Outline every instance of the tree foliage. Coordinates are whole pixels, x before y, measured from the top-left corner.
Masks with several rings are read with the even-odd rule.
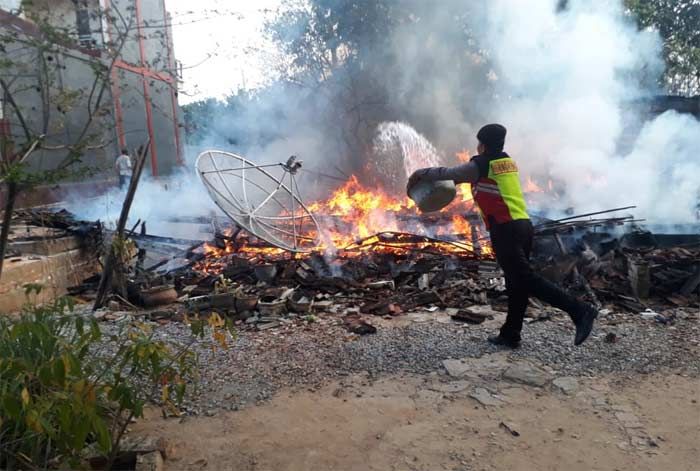
[[[191,328],[192,335],[186,343],[167,342],[156,338],[149,325],[138,322],[122,322],[110,328],[101,328],[92,316],[86,318],[73,311],[74,303],[71,298],[65,297],[40,307],[31,302],[31,297],[43,288],[39,285],[26,285],[28,303],[19,319],[0,318],[0,469],[74,469],[85,468],[86,457],[103,457],[108,470],[118,456],[126,430],[133,419],[142,417],[146,404],[160,404],[165,415],[179,414],[179,406],[189,386],[197,379],[196,367],[197,358],[191,348],[196,341],[210,334],[213,348],[228,349],[229,339],[236,337],[232,322],[213,312],[207,319],[200,319],[198,315],[185,319]]]
[[[480,119],[474,103],[492,93],[487,78],[490,69],[485,50],[473,30],[472,13],[480,8],[457,1],[447,0],[436,9],[428,3],[415,0],[394,1],[390,0],[315,0],[308,2],[286,2],[277,17],[267,25],[268,34],[289,59],[280,63],[281,77],[290,82],[314,91],[320,124],[325,134],[335,136],[341,156],[354,157],[346,160],[363,163],[364,159],[355,158],[369,153],[376,128],[381,121],[402,120],[411,122],[418,130],[447,149],[457,149],[463,133],[454,126],[456,121],[463,121],[467,115],[474,119]],[[451,123],[441,119],[443,102],[458,119]],[[475,82],[484,85],[479,89],[480,97],[474,96]],[[455,93],[447,97],[445,90]]]
[[[241,91],[232,94],[221,100],[210,98],[188,104],[182,107],[187,139],[190,145],[207,145],[211,143],[223,143],[237,149],[245,149],[258,144],[270,141],[279,137],[279,130],[273,125],[274,117],[278,117],[286,111],[274,105],[276,101],[271,96],[276,89],[272,86],[265,89],[251,92],[247,91]],[[259,121],[263,117],[270,126],[261,126]]]
[[[185,112],[189,135],[199,141],[209,136],[215,144],[233,145],[244,151],[252,145],[264,145],[265,141],[302,134],[304,126],[315,130],[326,147],[323,151],[338,157],[346,173],[371,174],[365,170],[378,124],[384,121],[407,121],[448,155],[463,149],[466,135],[472,135],[477,126],[490,118],[494,105],[512,98],[498,93],[498,80],[509,72],[499,69],[484,33],[490,8],[479,2],[444,0],[437,8],[433,3],[416,0],[286,0],[266,25],[266,32],[281,53],[270,75],[280,79],[253,94],[236,94],[223,101],[210,100],[186,106]],[[698,94],[700,63],[698,58],[699,0],[623,0],[641,28],[657,28],[664,41],[668,69],[664,79],[670,93]],[[567,2],[563,0],[558,5],[559,12],[565,10]]]
[[[157,391],[166,404],[182,399],[187,381],[193,374],[193,355],[186,350],[176,350],[160,341],[156,341],[145,326],[124,325],[115,333],[105,337],[96,322],[71,314],[72,304],[68,298],[62,298],[47,306],[29,308],[20,320],[12,323],[0,319],[0,469],[42,469],[64,465],[74,469],[80,465],[85,447],[94,445],[98,454],[108,457],[117,450],[126,425],[133,417],[141,417],[147,400],[153,399]]]
[[[625,0],[625,4],[633,14],[640,27],[651,28],[659,32],[664,44],[664,52],[667,68],[665,76],[666,85],[670,93],[684,95],[700,94],[700,0]]]

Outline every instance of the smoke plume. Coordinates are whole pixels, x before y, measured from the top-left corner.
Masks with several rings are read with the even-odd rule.
[[[700,186],[700,164],[694,154],[700,142],[700,123],[691,117],[668,112],[645,123],[639,133],[634,137],[635,121],[624,108],[634,100],[659,91],[651,85],[662,72],[661,45],[657,34],[637,30],[625,15],[619,2],[601,1],[570,1],[567,9],[558,12],[554,1],[521,2],[514,0],[493,1],[488,15],[486,36],[494,47],[493,61],[498,70],[497,91],[509,99],[500,101],[493,109],[493,120],[502,122],[510,129],[508,147],[527,174],[540,181],[552,179],[566,191],[561,207],[570,206],[582,211],[637,204],[636,215],[655,222],[674,222],[687,221],[694,217]],[[625,146],[620,145],[623,140],[632,140]]]
[[[520,165],[522,176],[544,187],[553,186],[558,196],[531,210],[555,215],[569,208],[583,212],[637,204],[636,216],[658,224],[696,221],[700,194],[700,121],[689,115],[667,112],[657,116],[645,112],[639,101],[664,92],[656,86],[663,71],[661,39],[654,31],[639,31],[619,0],[495,0],[487,2],[448,0],[440,2],[386,1],[397,11],[411,10],[375,39],[380,42],[363,46],[361,61],[341,68],[313,86],[274,83],[243,109],[223,109],[208,118],[213,124],[212,134],[187,149],[190,166],[200,149],[213,148],[239,153],[256,162],[282,162],[293,153],[305,162],[302,186],[305,199],[322,197],[340,182],[331,178],[364,172],[373,157],[379,123],[396,121],[408,124],[433,144],[422,165],[434,165],[434,156],[442,156],[442,165],[456,164],[453,154],[464,149],[475,152],[477,128],[489,122],[500,122],[508,128],[506,149]],[[200,215],[212,208],[189,166],[176,212]],[[137,201],[144,213],[166,211],[161,199],[174,197],[149,191],[148,183],[138,191],[150,202]],[[291,28],[288,34],[307,34],[302,28]],[[239,141],[226,138],[227,134],[246,137]]]
[[[479,3],[484,7],[476,12],[472,2],[455,2],[475,14],[464,21],[484,51],[474,57],[474,81],[467,91],[453,75],[454,52],[435,39],[461,35],[460,29],[445,33],[445,27],[464,25],[444,18],[444,9],[426,7],[421,21],[407,26],[395,36],[396,53],[406,65],[397,88],[412,91],[411,95],[397,93],[396,99],[405,99],[410,107],[430,116],[433,124],[424,130],[440,149],[455,148],[456,141],[474,152],[476,129],[489,122],[501,122],[509,131],[506,147],[519,164],[523,174],[545,187],[549,181],[559,190],[560,197],[535,210],[551,213],[571,207],[580,212],[637,204],[636,215],[657,223],[695,220],[700,189],[700,162],[695,155],[700,143],[700,122],[691,116],[668,112],[648,120],[634,113],[634,101],[662,92],[655,85],[663,70],[660,39],[655,32],[638,31],[618,0],[574,1],[540,0],[532,1],[500,0]],[[454,104],[460,96],[472,101],[461,107]],[[486,83],[480,64],[489,63]]]

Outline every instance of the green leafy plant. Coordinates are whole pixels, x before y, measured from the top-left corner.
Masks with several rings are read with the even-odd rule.
[[[108,469],[117,457],[120,443],[131,420],[142,417],[145,405],[150,401],[159,401],[166,408],[175,411],[186,390],[196,377],[196,359],[190,348],[196,336],[186,345],[174,346],[156,339],[147,325],[136,323],[125,323],[115,328],[116,332],[104,333],[94,319],[87,320],[72,313],[73,303],[69,298],[62,298],[44,307],[28,306],[19,320],[13,322],[0,319],[0,469],[44,469],[48,467],[64,467],[77,468],[84,464],[84,453],[88,446],[106,459]],[[227,324],[218,322],[214,328],[219,345]],[[206,325],[193,325],[193,333],[203,337]],[[37,292],[42,288],[32,285],[27,287],[27,293]]]

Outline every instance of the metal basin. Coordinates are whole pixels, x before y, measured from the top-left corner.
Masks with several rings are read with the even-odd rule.
[[[437,181],[420,181],[411,187],[408,192],[409,197],[413,200],[422,212],[432,212],[440,210],[449,204],[454,198],[456,194],[456,186],[452,180],[441,180]]]

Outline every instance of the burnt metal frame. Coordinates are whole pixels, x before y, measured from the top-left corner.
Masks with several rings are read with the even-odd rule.
[[[293,156],[284,163],[263,164],[258,165],[234,153],[216,150],[209,150],[201,153],[198,157],[195,165],[202,182],[219,208],[233,220],[241,228],[276,247],[293,252],[310,253],[318,244],[318,235],[320,231],[317,221],[301,199],[298,185],[295,176],[302,164]],[[287,211],[290,215],[262,216],[256,213],[272,200]],[[248,202],[247,188],[249,184],[268,194],[255,208]],[[266,188],[246,178],[246,171],[258,171],[276,186],[272,189]],[[219,168],[213,156],[216,154],[239,160],[240,166],[229,168]],[[234,194],[222,174],[231,175],[241,180],[242,200]],[[316,238],[309,237],[297,231],[297,224],[312,222],[315,228]],[[228,194],[224,194],[209,181],[207,175],[218,175],[220,182]],[[265,169],[280,166],[285,172],[280,180]],[[208,157],[214,170],[200,170],[200,161]],[[276,196],[279,191],[288,193],[290,198],[289,207]],[[274,224],[284,221],[291,221],[292,231],[278,227]],[[234,212],[223,208],[219,201],[220,197],[239,212]],[[279,238],[275,233],[292,238],[293,243],[289,244]],[[301,241],[313,242],[309,248],[299,246]],[[288,175],[289,186],[284,184]],[[301,210],[302,214],[297,217],[297,210]]]

